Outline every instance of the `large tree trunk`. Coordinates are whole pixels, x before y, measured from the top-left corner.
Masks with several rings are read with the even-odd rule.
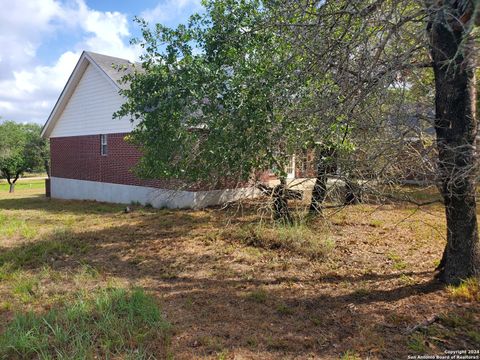
[[[326,197],[327,189],[327,179],[328,181],[327,173],[324,169],[320,162],[317,167],[317,174],[312,194],[311,202],[309,210],[310,214],[322,214],[322,206],[324,201]]]
[[[50,178],[51,177],[50,172],[50,162],[49,160],[45,160],[44,163],[44,168],[48,178]]]
[[[10,183],[9,186],[10,184],[9,189],[9,193],[13,193],[14,192],[15,184],[16,183]]]
[[[465,33],[465,24],[460,22],[462,16],[459,1],[443,1],[443,6],[431,9],[431,21],[428,28],[431,42],[431,53],[434,67],[436,96],[435,100],[436,112],[435,125],[439,157],[438,170],[439,186],[445,203],[447,230],[447,243],[439,269],[439,278],[447,283],[456,284],[469,277],[480,275],[480,247],[476,217],[475,178],[476,166],[474,145],[477,132],[475,108],[476,95],[475,88],[475,58],[473,46]]]

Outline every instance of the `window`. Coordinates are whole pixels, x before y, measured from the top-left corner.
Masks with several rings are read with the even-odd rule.
[[[102,156],[106,156],[107,154],[107,136],[106,134],[102,134],[101,136],[100,134],[101,154]]]
[[[285,170],[287,174],[287,178],[295,178],[295,155],[293,155],[289,157],[288,163]]]
[[[301,154],[300,155],[300,165],[299,167],[304,177],[310,172],[311,172],[311,157],[308,151],[309,150],[303,150]]]

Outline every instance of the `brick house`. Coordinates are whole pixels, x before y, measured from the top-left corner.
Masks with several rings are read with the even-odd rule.
[[[119,91],[123,85],[118,82],[124,74],[113,66],[120,66],[128,71],[132,64],[126,60],[89,52],[83,52],[68,81],[42,130],[42,137],[50,139],[51,161],[50,194],[52,198],[68,199],[93,200],[118,203],[133,203],[150,204],[155,207],[184,208],[199,208],[257,195],[257,191],[252,187],[212,189],[208,185],[186,184],[171,180],[148,180],[137,178],[131,170],[142,155],[133,145],[125,141],[125,136],[136,126],[127,119],[112,119],[113,113],[119,109],[124,100]]]
[[[118,92],[124,85],[119,82],[124,74],[115,67],[120,67],[126,71],[131,71],[131,63],[127,60],[84,51],[81,56],[42,130],[42,137],[50,139],[51,160],[50,196],[54,198],[104,201],[105,202],[150,204],[155,207],[184,208],[200,208],[258,195],[258,191],[252,186],[225,188],[212,188],[205,184],[187,184],[171,180],[147,180],[136,177],[132,170],[142,154],[131,144],[125,141],[125,136],[136,126],[127,119],[112,119],[113,113],[118,110],[125,100]],[[292,158],[287,171],[291,180],[295,179],[297,175],[304,177],[310,172],[305,169],[305,163],[300,155]],[[262,182],[275,182],[275,177],[270,172],[266,172],[260,176]]]

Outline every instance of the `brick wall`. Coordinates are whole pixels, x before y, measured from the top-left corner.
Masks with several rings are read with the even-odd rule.
[[[223,181],[223,185],[212,186],[208,184],[186,184],[180,181],[168,180],[151,180],[141,179],[135,176],[132,170],[142,155],[132,144],[127,143],[124,139],[127,133],[107,134],[108,151],[106,156],[102,156],[100,150],[100,135],[93,135],[50,138],[51,154],[51,175],[54,177],[93,181],[129,185],[144,186],[167,189],[182,189],[196,191],[223,188],[231,188],[249,186],[233,181]],[[300,158],[296,163],[296,171],[297,177],[314,175],[311,162],[308,165],[308,174],[300,169]],[[257,178],[263,181],[274,180],[275,176],[269,171],[260,174]]]
[[[196,184],[187,185],[178,181],[168,180],[147,180],[136,177],[132,171],[133,168],[140,158],[141,154],[132,144],[127,143],[124,139],[127,133],[107,134],[108,151],[106,156],[102,156],[100,152],[100,135],[94,135],[50,138],[51,156],[51,173],[53,177],[93,181],[129,185],[144,186],[168,189],[177,189],[181,188],[189,190],[201,190],[207,187]]]

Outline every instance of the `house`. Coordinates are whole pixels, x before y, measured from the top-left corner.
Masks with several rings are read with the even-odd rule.
[[[132,64],[126,60],[84,51],[42,130],[42,137],[50,139],[51,163],[50,194],[52,198],[90,200],[119,203],[133,203],[150,204],[155,207],[182,208],[197,208],[224,203],[255,195],[259,192],[252,187],[229,189],[210,189],[208,185],[184,184],[170,180],[147,180],[136,177],[132,170],[142,154],[131,144],[125,141],[125,137],[135,126],[127,119],[113,119],[112,114],[119,109],[125,99],[118,93],[123,85],[118,82],[125,75],[114,66],[118,66],[130,71]]]
[[[187,184],[177,181],[164,179],[150,180],[137,178],[132,170],[141,156],[141,152],[125,140],[125,136],[136,126],[127,118],[113,120],[113,113],[119,110],[125,99],[119,93],[123,86],[129,86],[119,82],[124,74],[118,67],[130,72],[133,64],[127,60],[89,52],[83,52],[68,81],[42,130],[42,137],[50,139],[51,161],[50,196],[54,198],[104,201],[105,202],[150,204],[155,207],[182,208],[199,208],[259,195],[254,186],[245,185],[239,188],[213,188],[207,184]],[[315,175],[314,152],[305,152],[293,156],[287,168],[289,186],[299,188],[313,187]],[[278,180],[272,172],[267,171],[259,176],[263,183],[275,184]],[[407,168],[417,168],[409,162]]]

